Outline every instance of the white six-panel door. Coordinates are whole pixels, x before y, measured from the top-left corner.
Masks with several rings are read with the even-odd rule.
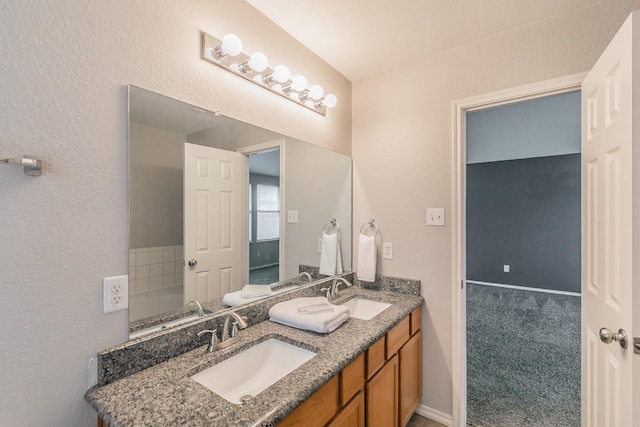
[[[634,108],[634,62],[639,60],[637,42],[640,15],[631,15],[624,24],[583,82],[582,89],[582,351],[582,426],[587,427],[615,427],[640,426],[638,415],[640,400],[638,381],[639,355],[634,355],[633,334],[639,334],[638,324],[640,313],[634,314],[634,308],[638,308],[638,287],[634,285],[634,266],[640,262],[640,254],[634,252],[634,235],[640,231],[640,224],[634,225],[634,220],[640,220],[640,181],[634,177],[634,169],[640,169],[640,157],[634,153],[634,136],[637,144],[640,140],[634,133],[640,131],[638,108]],[[608,328],[613,334],[624,328],[630,341],[625,350],[618,341],[606,343],[601,340],[601,328]],[[635,88],[635,99],[640,95],[640,91]],[[635,73],[640,72],[640,67],[635,67]]]
[[[184,273],[184,303],[192,300],[205,301],[221,297],[226,293],[240,289],[242,262],[242,220],[246,220],[247,215],[242,212],[242,199],[243,195],[242,180],[242,154],[193,144],[185,143],[184,154],[184,242],[185,262]]]

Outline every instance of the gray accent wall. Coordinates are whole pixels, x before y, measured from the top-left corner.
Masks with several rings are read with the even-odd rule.
[[[580,154],[565,155],[472,164],[467,165],[467,280],[472,280],[580,293]],[[505,264],[510,266],[509,274],[502,271]]]
[[[466,147],[466,164],[580,153],[581,149],[580,122],[580,112],[581,92],[572,92],[477,111],[467,114],[466,119],[467,136]]]

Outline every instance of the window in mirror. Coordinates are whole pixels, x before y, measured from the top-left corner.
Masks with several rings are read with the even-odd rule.
[[[259,241],[275,239],[279,239],[279,224],[280,218],[279,203],[279,187],[274,185],[264,184],[256,184],[256,232],[255,241]]]

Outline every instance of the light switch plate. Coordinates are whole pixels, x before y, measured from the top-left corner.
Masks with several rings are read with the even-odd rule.
[[[298,211],[296,210],[289,210],[287,216],[288,223],[298,223]]]
[[[445,226],[445,215],[444,208],[426,208],[426,225],[433,226]]]
[[[103,279],[103,313],[108,313],[126,309],[128,308],[128,298],[129,294],[128,287],[128,275],[123,275],[121,276],[108,277]]]

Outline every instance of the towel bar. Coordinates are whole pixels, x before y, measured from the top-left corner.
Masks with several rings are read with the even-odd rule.
[[[41,176],[42,172],[43,159],[32,156],[25,155],[21,158],[0,157],[0,163],[8,164],[13,165],[23,166],[23,170],[26,175],[31,176]]]

